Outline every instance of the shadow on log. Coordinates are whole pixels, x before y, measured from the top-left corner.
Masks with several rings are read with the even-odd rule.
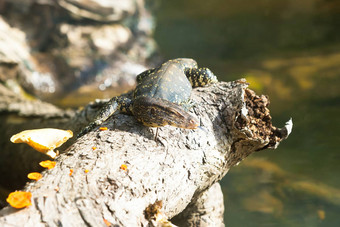
[[[237,164],[253,152],[268,148],[276,148],[280,141],[287,138],[292,128],[292,121],[287,122],[286,126],[280,129],[272,126],[268,108],[269,102],[267,97],[257,95],[247,88],[247,83],[243,80],[228,83],[222,82],[193,90],[192,99],[196,104],[189,112],[199,118],[202,129],[188,130],[167,126],[158,129],[158,138],[154,139],[156,129],[143,126],[130,116],[120,114],[116,115],[103,124],[109,130],[101,131],[97,129],[76,140],[65,152],[56,159],[57,164],[54,169],[44,171],[42,180],[26,184],[25,191],[32,192],[32,206],[21,210],[7,207],[0,211],[0,226],[20,225],[35,226],[104,226],[109,223],[113,226],[155,226],[161,223],[165,226],[164,219],[156,218],[158,212],[172,220],[173,224],[181,226],[223,226],[223,198],[219,182],[232,166]],[[146,209],[151,205],[161,201],[162,206],[155,209]],[[76,118],[85,116],[89,108],[85,108]],[[121,168],[124,163],[128,169]]]

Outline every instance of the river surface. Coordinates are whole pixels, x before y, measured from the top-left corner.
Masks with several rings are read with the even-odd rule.
[[[292,135],[275,150],[266,150],[253,154],[239,165],[231,169],[221,182],[225,199],[225,224],[229,226],[340,226],[340,154],[339,143],[340,119],[340,1],[324,0],[276,1],[262,0],[189,0],[162,1],[157,12],[156,40],[163,55],[167,59],[181,57],[190,57],[196,59],[200,66],[209,67],[222,80],[229,81],[241,78],[246,78],[251,88],[259,94],[269,95],[271,102],[270,108],[274,126],[281,127],[291,116],[294,124]]]

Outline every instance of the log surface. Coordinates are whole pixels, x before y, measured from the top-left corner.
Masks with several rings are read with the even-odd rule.
[[[202,128],[194,130],[179,129],[169,126],[158,128],[158,138],[154,139],[156,129],[146,127],[136,122],[133,116],[119,114],[114,116],[102,125],[108,127],[106,131],[95,130],[78,139],[61,155],[57,158],[55,168],[43,172],[43,178],[36,182],[29,182],[24,190],[32,192],[32,206],[21,210],[7,207],[0,211],[0,226],[20,225],[33,226],[105,226],[105,220],[115,226],[143,226],[154,225],[148,219],[145,211],[148,206],[162,200],[162,212],[170,219],[176,216],[173,223],[185,223],[185,227],[200,223],[205,227],[204,220],[208,220],[207,216],[217,224],[215,226],[223,225],[223,203],[218,193],[220,189],[218,183],[233,165],[237,164],[253,152],[268,148],[276,148],[279,142],[287,137],[291,128],[287,126],[281,129],[272,126],[268,108],[269,100],[264,96],[256,96],[254,92],[247,89],[247,83],[243,80],[228,83],[222,82],[210,86],[194,89],[192,99],[196,103],[190,112],[200,120]],[[188,221],[183,222],[183,218],[176,221],[182,214]],[[127,165],[127,170],[120,169],[122,164]],[[219,199],[209,204],[214,196]]]

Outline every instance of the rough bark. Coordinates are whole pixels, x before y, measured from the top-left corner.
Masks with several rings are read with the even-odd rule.
[[[223,218],[224,212],[224,205],[223,194],[219,183],[215,183],[208,189],[201,194],[196,201],[192,201],[179,215],[175,216],[172,220],[173,223],[179,226],[212,226],[217,227],[224,226]]]
[[[16,225],[37,226],[104,226],[104,219],[116,226],[145,226],[153,224],[146,217],[145,209],[151,204],[162,201],[162,212],[170,219],[180,214],[187,219],[173,219],[177,223],[186,223],[182,226],[194,226],[198,223],[205,227],[215,222],[217,226],[223,223],[222,217],[223,205],[217,184],[230,169],[253,152],[268,148],[276,148],[279,142],[287,137],[291,129],[291,123],[280,130],[272,126],[268,108],[269,100],[264,96],[256,96],[254,92],[248,90],[244,80],[228,83],[221,82],[207,87],[194,89],[192,99],[196,104],[190,112],[200,119],[202,129],[188,130],[167,126],[158,129],[158,138],[154,139],[155,129],[146,127],[136,122],[132,116],[118,114],[103,124],[109,128],[105,131],[95,130],[78,139],[60,156],[56,159],[57,163],[54,169],[44,171],[42,180],[28,183],[24,190],[32,192],[32,206],[18,211],[8,206],[0,212],[0,226]],[[122,164],[127,165],[127,171],[120,168]],[[216,197],[215,202],[209,203]]]

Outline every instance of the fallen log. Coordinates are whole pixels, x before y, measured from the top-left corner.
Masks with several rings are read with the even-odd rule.
[[[158,137],[154,138],[157,129],[146,127],[140,124],[131,116],[117,114],[103,124],[109,130],[94,130],[80,138],[56,159],[57,164],[53,169],[44,171],[42,180],[28,183],[24,190],[32,193],[32,206],[19,210],[7,207],[0,211],[0,226],[20,225],[33,226],[103,226],[107,225],[118,226],[141,226],[172,225],[164,219],[172,219],[173,223],[182,226],[223,226],[223,198],[218,183],[233,165],[237,164],[253,152],[268,148],[275,149],[282,139],[286,139],[292,128],[291,120],[282,129],[272,126],[270,113],[268,109],[269,101],[266,96],[258,96],[247,88],[247,83],[243,80],[228,83],[222,82],[193,90],[192,99],[196,105],[189,111],[200,119],[201,128],[194,130],[179,129],[169,126],[158,128]]]

